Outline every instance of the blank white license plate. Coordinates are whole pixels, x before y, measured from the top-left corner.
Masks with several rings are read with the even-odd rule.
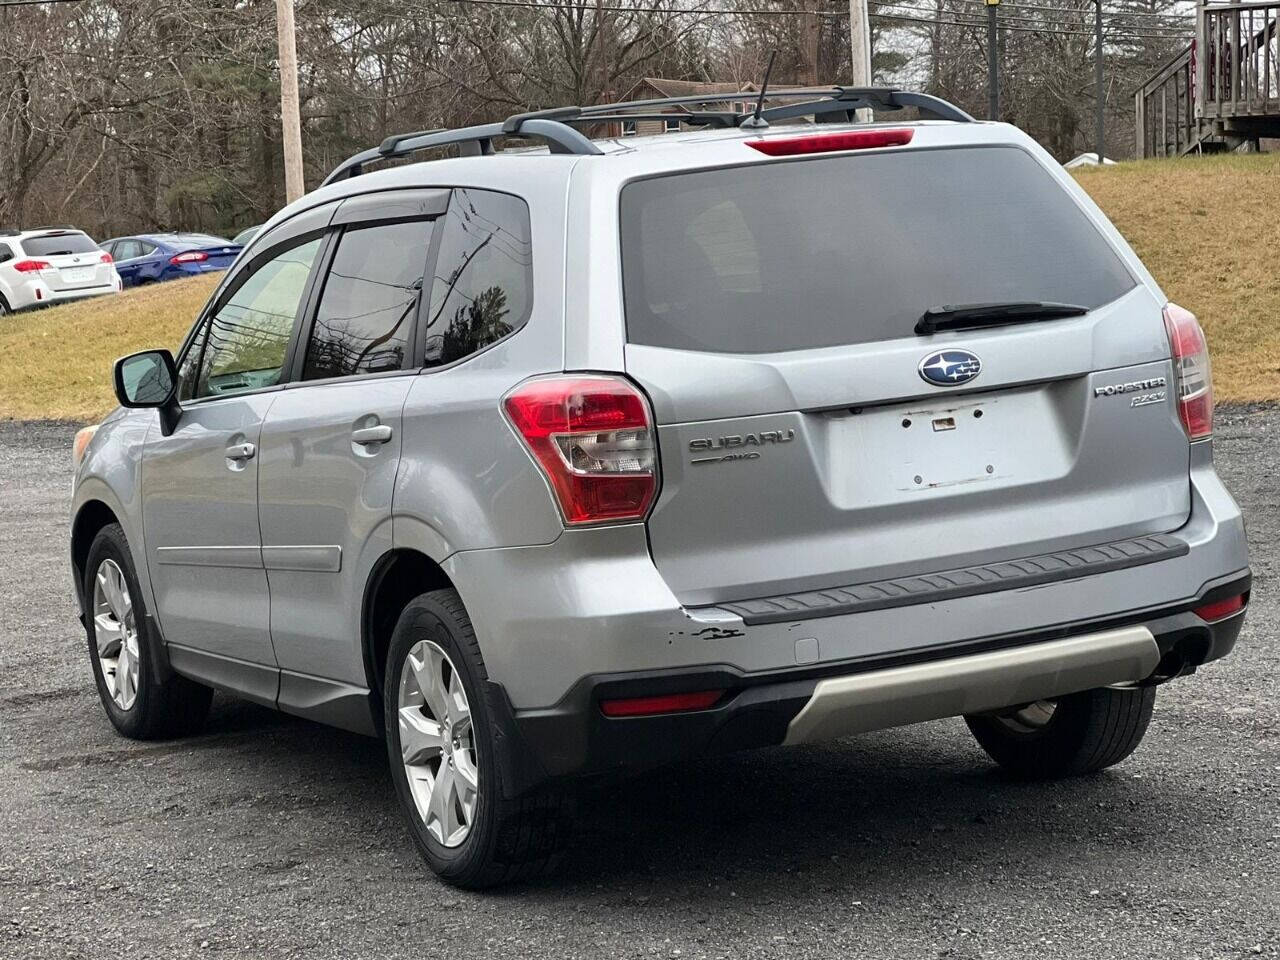
[[[80,267],[78,268],[65,268],[61,270],[61,276],[64,282],[71,283],[81,283],[89,281],[93,279],[94,271],[94,267]]]

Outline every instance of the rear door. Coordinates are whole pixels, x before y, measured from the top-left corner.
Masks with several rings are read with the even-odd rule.
[[[22,239],[22,246],[28,258],[46,262],[49,266],[39,274],[53,292],[66,292],[113,285],[112,266],[96,243],[81,231],[52,231]]]
[[[402,410],[413,380],[418,310],[428,270],[436,217],[447,208],[448,190],[412,190],[358,197],[343,203],[335,214],[328,255],[313,300],[292,381],[273,404],[262,431],[259,487],[263,556],[271,593],[271,631],[282,674],[280,707],[298,709],[323,698],[342,703],[342,685],[364,683],[360,620],[364,589],[374,563],[392,548],[391,505],[403,437]]]
[[[629,373],[648,390],[658,419],[664,489],[648,524],[654,560],[679,597],[690,604],[743,600],[929,573],[1173,530],[1189,516],[1188,445],[1165,385],[1171,371],[1159,300],[1137,280],[1073,198],[1029,154],[1014,146],[847,153],[639,180],[624,187],[620,209]],[[1053,300],[1088,308],[1080,317],[916,336],[914,326],[925,310],[942,305]]]

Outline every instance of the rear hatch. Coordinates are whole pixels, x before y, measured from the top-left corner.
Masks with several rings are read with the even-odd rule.
[[[29,259],[46,262],[49,266],[40,272],[41,279],[55,292],[66,292],[89,288],[109,286],[114,282],[112,267],[103,252],[91,238],[79,231],[62,230],[44,233],[23,238],[21,244],[25,254]]]
[[[875,582],[1027,557],[1175,530],[1190,514],[1189,447],[1165,382],[1172,375],[1160,301],[1136,278],[1079,204],[1030,154],[1014,146],[982,146],[843,154],[675,174],[632,182],[622,190],[620,210],[628,372],[650,393],[658,425],[663,489],[648,523],[653,559],[678,597],[693,606]],[[917,335],[914,328],[925,311],[945,305],[1021,301],[1073,303],[1088,310],[1077,316]]]

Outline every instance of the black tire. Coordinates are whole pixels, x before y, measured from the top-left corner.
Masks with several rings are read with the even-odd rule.
[[[554,787],[515,799],[504,799],[495,726],[487,708],[484,693],[487,673],[469,616],[456,590],[440,589],[420,596],[409,603],[400,616],[389,645],[383,685],[386,740],[392,778],[415,845],[431,869],[444,881],[459,888],[478,889],[529,879],[554,867],[567,845],[574,818],[573,798],[568,791]],[[401,670],[410,651],[423,639],[437,644],[456,667],[470,708],[478,772],[475,810],[469,832],[458,846],[448,848],[430,832],[413,799],[401,753],[398,713]]]
[[[971,732],[988,755],[1005,769],[1018,776],[1030,779],[1052,779],[1093,773],[1118,763],[1130,755],[1140,743],[1149,725],[1155,700],[1155,687],[1137,688],[1099,688],[1058,698],[1048,719],[1042,726],[1028,727],[1008,715],[978,715],[965,717]]]
[[[13,313],[8,303],[2,294],[0,294],[0,316],[4,316]]]
[[[172,673],[162,677],[156,645],[161,641],[153,635],[126,537],[119,524],[109,524],[99,531],[89,549],[84,575],[85,621],[90,660],[97,689],[108,717],[117,730],[126,737],[141,740],[167,739],[198,732],[207,717],[213,690]],[[139,649],[136,697],[126,710],[116,702],[108,690],[99,653],[94,620],[94,585],[98,571],[106,560],[113,561],[120,570],[127,585]]]

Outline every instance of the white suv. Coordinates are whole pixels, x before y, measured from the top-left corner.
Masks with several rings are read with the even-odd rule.
[[[121,282],[110,256],[83,232],[70,227],[49,227],[23,231],[0,231],[0,315],[32,307],[121,291]]]

